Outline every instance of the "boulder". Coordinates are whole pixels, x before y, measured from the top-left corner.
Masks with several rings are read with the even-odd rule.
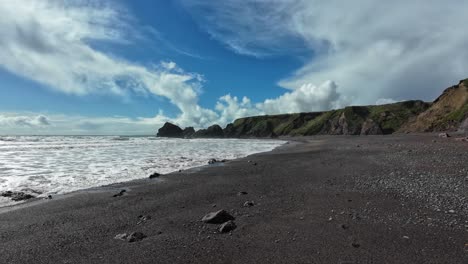
[[[193,127],[186,127],[183,131],[182,133],[184,138],[191,138],[195,133],[195,131]]]
[[[202,129],[197,131],[193,136],[195,138],[224,138],[224,133],[222,128],[218,125],[212,125],[206,129]]]
[[[0,196],[7,197],[14,201],[19,202],[17,201],[22,201],[27,200],[33,198],[35,198],[35,196],[23,192],[19,192],[5,191],[0,194]]]
[[[156,172],[155,172],[149,175],[149,179],[157,178],[158,177],[162,175]]]
[[[220,225],[219,229],[218,229],[220,233],[227,233],[233,230],[237,227],[234,221],[230,220]]]
[[[235,218],[226,211],[224,210],[219,210],[219,211],[208,213],[210,214],[205,215],[202,219],[203,222],[213,224],[219,224],[224,223],[230,220],[234,220]]]
[[[178,126],[168,122],[167,122],[158,130],[157,137],[163,137],[178,138],[182,138],[184,137],[183,132],[183,130],[179,127]]]

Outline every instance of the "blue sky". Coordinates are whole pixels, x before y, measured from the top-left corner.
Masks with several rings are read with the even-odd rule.
[[[6,1],[0,3],[0,81],[0,134],[153,134],[166,120],[185,126],[203,127],[216,123],[224,125],[242,116],[328,110],[353,104],[375,104],[411,99],[433,100],[446,87],[468,76],[468,50],[468,36],[459,33],[468,22],[461,10],[468,5],[465,1],[451,0],[444,4],[433,1],[415,1],[409,4],[402,0],[384,4],[376,4],[372,1],[360,0],[360,5],[343,4],[338,1],[273,0],[269,1],[240,0],[211,1],[195,0],[87,1],[25,0],[19,4]],[[433,19],[421,21],[415,14]]]

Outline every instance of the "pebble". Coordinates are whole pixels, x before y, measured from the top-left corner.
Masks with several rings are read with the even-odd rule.
[[[236,228],[237,227],[234,221],[230,220],[220,225],[218,230],[219,230],[220,233],[226,233],[230,232]]]
[[[235,218],[226,211],[224,210],[220,210],[218,211],[209,213],[202,218],[202,222],[213,224],[219,224],[224,223],[230,220],[234,220]]]

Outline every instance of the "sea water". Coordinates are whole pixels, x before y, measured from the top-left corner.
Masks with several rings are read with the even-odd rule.
[[[41,197],[45,197],[50,194],[61,194],[77,190],[148,177],[151,173],[157,172],[162,174],[208,164],[209,159],[234,159],[261,152],[270,151],[285,142],[277,140],[228,139],[174,139],[150,137],[79,136],[17,136],[11,137],[1,136],[0,141],[0,193],[4,191],[22,191]],[[8,205],[12,203],[9,199],[0,197],[0,206]]]

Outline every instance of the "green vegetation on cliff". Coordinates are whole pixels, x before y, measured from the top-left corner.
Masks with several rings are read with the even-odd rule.
[[[242,118],[235,120],[233,124],[228,125],[225,130],[226,137],[257,137],[284,136],[288,135],[293,136],[322,134],[347,135],[372,134],[388,134],[396,131],[406,122],[428,108],[430,104],[420,101],[407,101],[398,103],[375,106],[352,106],[342,109],[323,112],[305,113],[261,116]]]

